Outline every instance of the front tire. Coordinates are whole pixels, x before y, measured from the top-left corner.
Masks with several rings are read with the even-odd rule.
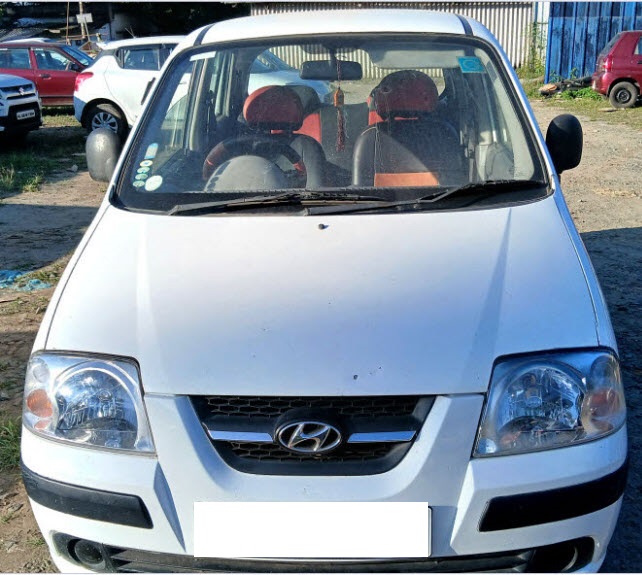
[[[121,111],[113,105],[105,103],[94,105],[87,114],[85,125],[90,132],[99,128],[105,128],[109,129],[117,134],[121,140],[125,139],[128,129],[127,123]]]
[[[636,103],[639,93],[638,88],[630,82],[624,81],[614,85],[609,94],[609,101],[614,108],[632,108]]]

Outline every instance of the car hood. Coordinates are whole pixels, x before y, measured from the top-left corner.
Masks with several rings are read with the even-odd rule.
[[[14,87],[18,85],[33,84],[33,82],[22,77],[14,75],[0,73],[0,89]]]
[[[133,357],[139,362],[145,391],[170,394],[299,395],[454,393],[484,392],[496,357],[509,354],[597,345],[596,321],[592,300],[573,244],[552,197],[535,203],[509,208],[467,211],[313,217],[279,216],[169,216],[134,213],[108,207],[77,262],[60,297],[49,330],[46,348]]]

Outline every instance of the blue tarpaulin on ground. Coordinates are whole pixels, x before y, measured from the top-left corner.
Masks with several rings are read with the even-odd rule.
[[[21,291],[34,291],[44,289],[51,287],[51,284],[42,281],[38,279],[30,279],[24,282],[19,282],[16,284],[17,280],[29,272],[25,272],[16,270],[0,270],[0,289],[6,288]]]

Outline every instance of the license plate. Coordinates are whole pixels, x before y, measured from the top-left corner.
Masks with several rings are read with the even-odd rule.
[[[370,558],[425,558],[430,556],[430,509],[427,503],[406,502],[194,502],[194,553],[195,557],[244,558],[250,557],[269,558],[361,559]]]
[[[18,111],[16,114],[16,119],[19,120],[23,120],[31,118],[35,118],[36,114],[35,110],[26,110],[22,111]]]

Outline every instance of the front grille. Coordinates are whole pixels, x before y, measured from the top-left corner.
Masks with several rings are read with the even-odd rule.
[[[35,92],[32,86],[28,84],[21,85],[17,85],[15,86],[2,88],[2,91],[5,95],[7,99],[17,99],[27,97],[31,97],[35,95]],[[21,94],[20,89],[23,89]]]
[[[411,446],[435,398],[415,396],[192,396],[191,400],[197,414],[219,455],[232,467],[240,471],[257,474],[324,475],[368,475],[385,472],[399,463]],[[296,453],[277,442],[278,427],[288,421],[326,421],[341,430],[342,442],[336,449],[323,453]],[[400,432],[408,434],[404,440],[390,435]],[[261,436],[261,442],[254,436]]]
[[[295,461],[300,462],[305,461],[316,462],[320,461],[319,456],[300,454],[285,450],[276,444],[229,442],[229,447],[237,457],[262,461]],[[396,444],[374,443],[347,445],[322,457],[324,463],[349,462],[363,462],[388,456]]]
[[[325,397],[293,397],[221,396],[211,396],[203,398],[211,415],[234,417],[278,417],[290,410],[303,408],[332,410],[339,416],[355,417],[407,416],[412,414],[419,398],[415,396],[393,396]]]

